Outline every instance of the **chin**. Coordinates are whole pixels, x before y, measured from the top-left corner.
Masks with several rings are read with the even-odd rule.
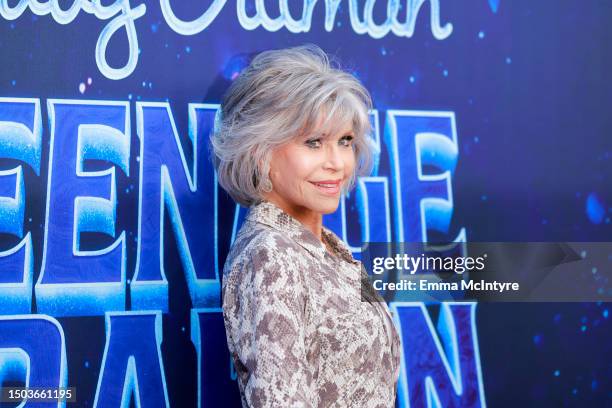
[[[333,213],[336,211],[339,205],[339,199],[335,199],[337,200],[326,202],[317,203],[320,204],[316,206],[316,210],[322,214],[325,215]]]

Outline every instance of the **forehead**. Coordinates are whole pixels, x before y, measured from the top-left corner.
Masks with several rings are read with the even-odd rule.
[[[325,114],[319,114],[315,123],[311,124],[309,131],[306,133],[313,134],[317,134],[323,137],[330,137],[352,133],[354,132],[354,125],[352,117],[346,117],[346,115],[336,115],[329,117]]]

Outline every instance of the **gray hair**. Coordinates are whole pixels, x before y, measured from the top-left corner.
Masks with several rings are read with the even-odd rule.
[[[216,129],[211,136],[214,163],[219,183],[235,201],[244,206],[249,206],[262,200],[262,193],[269,191],[269,164],[272,150],[297,137],[310,134],[323,116],[321,127],[331,132],[340,131],[341,126],[352,123],[354,135],[353,146],[356,159],[355,171],[347,187],[354,187],[356,175],[367,175],[371,172],[373,148],[369,135],[370,131],[369,111],[372,105],[369,93],[353,75],[332,66],[326,54],[314,44],[292,48],[266,51],[257,55],[250,64],[233,82],[224,96]]]

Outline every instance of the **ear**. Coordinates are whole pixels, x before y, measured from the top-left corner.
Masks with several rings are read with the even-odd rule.
[[[272,152],[270,151],[269,151],[265,154],[261,156],[258,162],[258,168],[259,174],[263,177],[270,177]]]

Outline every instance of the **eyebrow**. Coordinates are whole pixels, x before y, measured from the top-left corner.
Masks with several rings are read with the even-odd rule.
[[[341,137],[350,136],[355,137],[355,133],[353,129],[350,129],[342,132],[338,132],[340,139]],[[332,136],[328,133],[317,133],[323,138],[329,138]]]

